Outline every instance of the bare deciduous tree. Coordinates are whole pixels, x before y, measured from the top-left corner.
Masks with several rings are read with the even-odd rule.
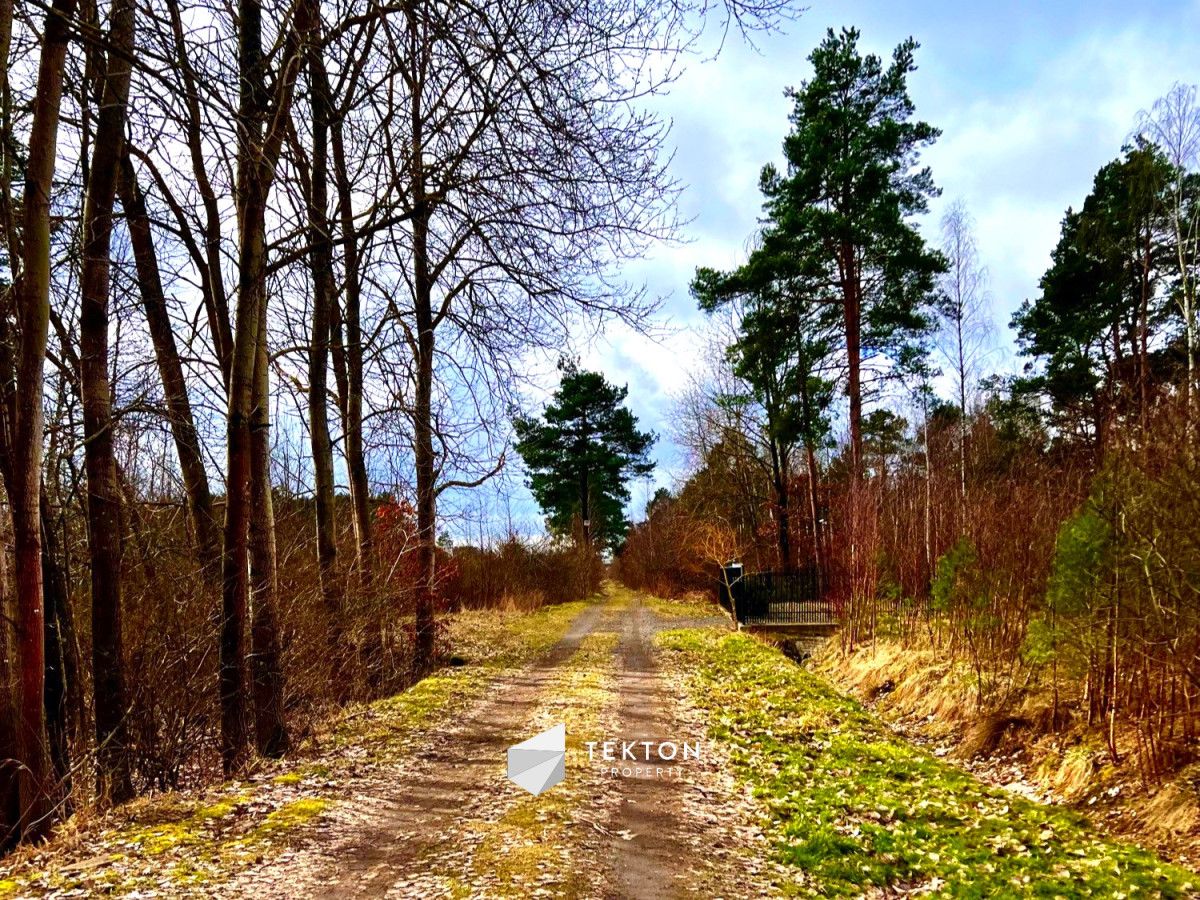
[[[1197,269],[1200,264],[1200,202],[1193,184],[1200,162],[1200,94],[1197,86],[1178,83],[1148,110],[1139,115],[1138,130],[1163,151],[1174,169],[1170,190],[1170,208],[1168,212],[1172,227],[1179,279],[1178,302],[1184,322],[1188,375],[1186,386],[1190,398],[1197,390],[1196,356],[1197,351],[1196,294]]]
[[[44,368],[50,319],[51,245],[50,207],[70,24],[76,10],[76,0],[56,0],[46,14],[26,158],[22,226],[19,240],[9,233],[9,258],[22,261],[11,289],[5,291],[4,328],[15,322],[16,335],[6,333],[3,345],[16,347],[4,372],[0,461],[12,510],[15,555],[16,647],[18,655],[17,744],[18,755],[19,831],[29,838],[43,834],[50,825],[55,790],[47,743],[44,704],[44,610],[40,503],[44,420]],[[11,34],[11,7],[1,13],[6,19],[3,32]],[[6,207],[11,210],[10,195],[6,190]]]
[[[323,702],[401,686],[432,658],[441,496],[478,485],[504,468],[509,406],[518,400],[527,355],[569,343],[581,321],[641,324],[653,304],[615,275],[616,263],[672,230],[673,184],[664,172],[666,125],[641,102],[669,84],[711,12],[728,28],[770,28],[788,9],[786,0],[548,0],[524,6],[492,0],[477,4],[374,4],[359,0],[241,0],[231,8],[203,0],[54,1],[50,8],[0,2],[0,241],[13,285],[0,284],[0,459],[13,534],[14,583],[0,585],[6,625],[0,628],[16,702],[1,704],[0,755],[18,762],[0,775],[0,833],[40,834],[51,821],[61,784],[97,769],[102,794],[115,802],[148,787],[167,789],[206,766],[233,774],[251,754],[280,755],[290,744],[283,672],[320,683],[304,699]],[[385,571],[374,560],[373,485],[414,497],[414,527]],[[337,475],[345,462],[354,546],[339,546]],[[418,623],[415,653],[407,643],[390,603],[414,602]],[[355,654],[376,671],[391,659],[404,676],[343,677]],[[582,586],[598,579],[597,559],[574,560]],[[179,694],[160,706],[147,682]],[[95,733],[83,734],[90,691]],[[297,416],[278,411],[290,388]],[[72,611],[92,621],[75,636]],[[339,690],[325,692],[331,660]]]
[[[134,0],[115,0],[111,9],[107,51],[102,79],[101,100],[83,207],[83,246],[81,276],[82,309],[80,315],[80,386],[83,406],[89,546],[91,561],[92,638],[95,718],[101,793],[120,803],[132,796],[127,750],[125,670],[122,648],[121,591],[122,528],[121,499],[114,448],[110,378],[109,331],[110,261],[114,201],[120,169],[135,36],[136,10]]]
[[[985,291],[987,275],[980,262],[974,232],[974,223],[964,201],[958,200],[953,203],[942,218],[942,252],[949,268],[940,278],[940,295],[936,307],[941,327],[937,347],[951,371],[959,413],[959,479],[961,498],[965,501],[967,489],[967,432],[971,384],[979,375],[979,366],[987,349],[990,332],[987,297]]]
[[[227,773],[241,768],[248,749],[245,636],[248,600],[249,528],[253,510],[251,484],[258,479],[261,511],[271,486],[260,483],[264,477],[261,449],[255,466],[255,432],[264,443],[268,420],[267,397],[260,387],[266,379],[264,335],[266,318],[267,207],[288,120],[299,59],[298,38],[294,24],[288,30],[275,72],[263,51],[262,8],[258,0],[242,0],[239,7],[239,73],[241,77],[238,127],[237,194],[238,224],[238,299],[229,380],[226,479],[226,514],[224,528],[220,687],[222,706],[222,760]],[[272,601],[266,590],[275,574],[261,572],[259,603]],[[277,693],[278,685],[264,684],[264,690]]]

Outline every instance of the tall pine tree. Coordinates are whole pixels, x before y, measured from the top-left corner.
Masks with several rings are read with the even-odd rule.
[[[1170,164],[1154,145],[1141,144],[1126,148],[1125,155],[1101,168],[1081,209],[1067,211],[1052,262],[1040,281],[1041,296],[1025,302],[1012,318],[1021,352],[1032,360],[1017,390],[1047,397],[1050,403],[1049,419],[1060,439],[1076,440],[1090,446],[1097,454],[1103,449],[1106,434],[1115,422],[1139,422],[1148,410],[1153,368],[1163,366],[1161,334],[1178,310],[1170,301],[1169,277],[1174,253],[1167,213],[1167,191],[1173,173]]]
[[[836,327],[833,307],[821,301],[819,286],[789,270],[786,262],[760,249],[740,268],[726,274],[702,267],[690,287],[702,310],[710,313],[735,302],[740,313],[737,338],[726,350],[734,374],[747,385],[746,397],[721,397],[720,402],[750,404],[758,409],[761,428],[754,438],[758,459],[763,463],[772,486],[778,564],[782,571],[791,571],[796,561],[791,536],[790,480],[796,448],[804,448],[815,562],[821,567],[821,542],[816,487],[819,477],[816,455],[831,430],[828,415],[835,388],[830,376],[836,364],[832,357]]]
[[[913,118],[914,108],[906,86],[918,44],[910,38],[897,47],[888,66],[876,55],[859,53],[857,29],[831,30],[810,56],[814,77],[789,94],[793,100],[792,129],[784,142],[785,170],[768,165],[760,177],[768,220],[763,245],[768,255],[789,257],[792,270],[825,279],[841,307],[847,375],[852,473],[856,480],[862,476],[863,362],[881,354],[902,363],[914,352],[910,339],[930,327],[923,309],[929,304],[937,275],[946,268],[941,254],[927,247],[911,218],[926,211],[928,199],[938,194],[928,167],[918,167],[919,152],[939,137],[939,130]]]
[[[577,519],[582,523],[584,541],[589,545],[614,549],[621,543],[629,524],[623,510],[630,497],[628,482],[633,478],[648,475],[654,470],[648,454],[656,438],[652,433],[639,432],[635,416],[623,405],[629,388],[613,386],[599,373],[580,370],[573,361],[564,361],[558,366],[563,373],[560,385],[540,419],[520,418],[514,422],[518,440],[516,447],[529,473],[528,485],[547,517],[547,524],[554,534],[569,535]]]

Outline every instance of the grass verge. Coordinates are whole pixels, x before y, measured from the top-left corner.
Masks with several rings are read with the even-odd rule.
[[[699,619],[715,617],[728,617],[728,613],[716,602],[707,596],[697,593],[692,593],[676,598],[667,599],[646,595],[641,599],[644,605],[661,617],[669,619]]]
[[[579,601],[540,608],[534,612],[486,610],[462,611],[447,620],[448,640],[460,664],[440,669],[400,694],[349,710],[333,727],[327,740],[336,752],[331,762],[336,768],[383,762],[407,751],[410,739],[424,732],[435,722],[460,710],[481,695],[492,679],[506,670],[516,669],[549,651],[566,633],[574,619],[596,601]]]
[[[711,737],[727,743],[737,776],[750,783],[767,810],[779,860],[796,873],[795,880],[780,886],[788,894],[819,896],[857,896],[876,891],[900,891],[959,897],[1194,897],[1200,882],[1192,872],[1163,862],[1148,851],[1098,836],[1086,818],[1072,811],[1036,804],[986,786],[959,769],[899,739],[864,708],[748,635],[679,629],[657,635],[658,646],[674,657],[672,668],[683,673],[691,700],[707,714]]]

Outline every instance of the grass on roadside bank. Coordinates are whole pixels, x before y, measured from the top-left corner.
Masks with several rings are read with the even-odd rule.
[[[119,895],[140,892],[169,893],[173,896],[208,896],[212,886],[289,844],[301,827],[319,818],[347,781],[363,767],[383,762],[401,752],[411,739],[479,696],[494,677],[507,669],[519,667],[547,652],[567,631],[574,619],[595,601],[582,601],[540,608],[537,612],[466,611],[447,618],[448,638],[461,665],[442,668],[400,694],[371,703],[349,707],[315,736],[308,751],[280,764],[268,764],[245,780],[229,782],[203,792],[170,794],[140,799],[111,813],[106,825],[67,822],[47,845],[20,848],[0,863],[0,900],[48,895]]]
[[[963,771],[898,738],[865,709],[749,635],[678,629],[657,636],[667,666],[683,675],[692,702],[707,713],[712,737],[727,743],[737,776],[749,782],[768,811],[780,861],[796,869],[796,881],[783,887],[788,893],[827,896],[858,896],[873,889],[892,889],[958,897],[1028,896],[1047,897],[1188,897],[1200,890],[1200,878],[1142,849],[1098,837],[1085,817],[1067,810],[1036,804],[986,786]]]
[[[667,599],[645,595],[642,602],[659,616],[669,619],[698,619],[718,617],[729,618],[728,612],[709,596],[698,592],[694,592],[680,597]]]

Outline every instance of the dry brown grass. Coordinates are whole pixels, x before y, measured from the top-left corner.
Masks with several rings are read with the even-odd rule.
[[[1147,828],[1169,835],[1184,835],[1196,832],[1200,827],[1200,800],[1194,787],[1176,781],[1165,786],[1149,799],[1142,810],[1141,817]]]
[[[957,732],[973,719],[975,708],[974,694],[963,670],[932,649],[907,648],[895,641],[878,641],[862,645],[850,652],[843,651],[836,641],[829,641],[818,653],[813,666],[816,670],[863,701],[872,703],[885,713],[897,718],[927,721],[937,736]]]
[[[1056,705],[1049,686],[1035,681],[1003,685],[1006,705],[980,708],[968,667],[917,641],[877,640],[847,652],[835,638],[820,650],[810,665],[834,684],[868,704],[906,735],[932,742],[981,777],[1002,785],[1010,783],[1016,765],[1024,773],[1020,780],[1055,801],[1084,808],[1111,828],[1192,866],[1200,856],[1200,763],[1180,770],[1161,786],[1147,783],[1134,727],[1124,723],[1116,735],[1120,763],[1112,761],[1100,721],[1088,726],[1082,696],[1063,694]]]

